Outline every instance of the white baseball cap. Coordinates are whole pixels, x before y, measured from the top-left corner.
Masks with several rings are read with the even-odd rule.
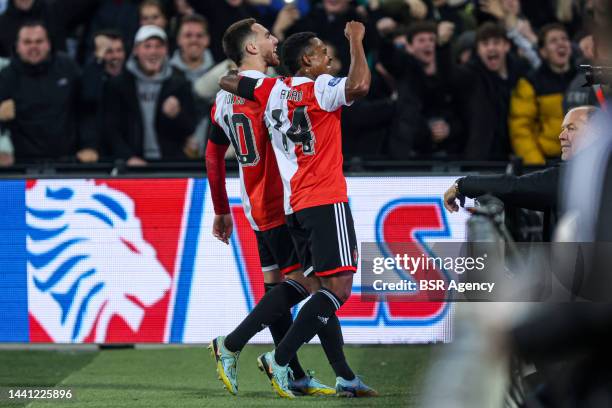
[[[135,44],[137,44],[147,40],[151,38],[158,38],[167,43],[167,36],[164,30],[157,26],[153,25],[145,25],[140,27],[136,34],[135,39]]]

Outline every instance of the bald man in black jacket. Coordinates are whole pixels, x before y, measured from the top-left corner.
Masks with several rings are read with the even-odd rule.
[[[508,205],[539,211],[550,212],[553,217],[557,211],[559,182],[561,170],[558,166],[520,176],[506,175],[469,176],[458,179],[444,194],[444,204],[446,209],[451,212],[459,211],[458,198],[461,202],[464,197],[475,198],[486,194],[490,194],[498,198]],[[566,161],[572,158],[579,146],[579,140],[582,136],[584,128],[590,118],[599,110],[592,106],[583,106],[571,110],[566,114],[562,126],[562,131],[559,136],[562,149],[562,160]]]

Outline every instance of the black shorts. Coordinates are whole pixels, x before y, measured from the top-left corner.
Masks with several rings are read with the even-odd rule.
[[[352,216],[348,203],[338,203],[307,208],[287,216],[287,224],[297,250],[300,261],[304,268],[304,272],[306,276],[313,272],[318,276],[328,276],[347,271],[356,272],[358,263],[358,254],[357,243]]]
[[[258,249],[262,271],[266,272],[278,269],[284,274],[292,272],[301,267],[295,247],[286,224],[264,231],[255,231],[255,233],[258,245]]]

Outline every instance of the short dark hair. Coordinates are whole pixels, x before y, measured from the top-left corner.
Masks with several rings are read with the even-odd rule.
[[[538,48],[543,48],[545,45],[546,39],[548,35],[551,31],[561,31],[567,34],[567,30],[563,24],[559,23],[550,23],[545,25],[539,30],[538,35]]]
[[[41,20],[28,20],[26,21],[20,25],[18,30],[17,32],[16,43],[19,39],[19,35],[22,29],[26,28],[30,28],[41,27],[44,29],[48,40],[50,41],[49,31],[45,23]]]
[[[294,75],[302,68],[301,59],[306,52],[308,47],[311,46],[311,40],[318,36],[313,32],[299,32],[288,37],[284,42],[281,49],[281,57],[283,64],[288,70],[290,75]]]
[[[501,39],[508,40],[505,28],[499,24],[492,22],[485,22],[477,29],[476,34],[476,44],[492,39]]]
[[[414,38],[419,34],[424,33],[432,33],[437,35],[437,26],[435,22],[429,21],[418,21],[409,25],[406,30],[406,34],[408,42],[412,43]]]
[[[206,33],[208,33],[208,22],[205,17],[199,14],[195,13],[194,14],[188,15],[183,16],[180,20],[176,33],[180,33],[181,29],[182,29],[183,25],[191,23],[201,24],[203,28]]]
[[[113,29],[102,29],[95,32],[93,37],[94,39],[99,36],[104,36],[109,38],[112,40],[119,40],[123,41],[123,37],[120,31]]]
[[[257,21],[253,18],[248,18],[239,21],[233,24],[228,28],[223,36],[222,41],[223,49],[227,57],[238,65],[240,65],[244,56],[244,42],[249,36],[254,34],[252,27]]]

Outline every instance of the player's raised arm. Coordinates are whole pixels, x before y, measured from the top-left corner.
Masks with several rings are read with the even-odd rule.
[[[367,62],[363,45],[363,41],[365,33],[365,27],[361,22],[351,21],[346,24],[345,31],[345,35],[349,41],[350,45],[350,53],[351,59],[349,71],[345,87],[345,96],[348,103],[367,95],[369,91],[371,80],[371,74]]]

